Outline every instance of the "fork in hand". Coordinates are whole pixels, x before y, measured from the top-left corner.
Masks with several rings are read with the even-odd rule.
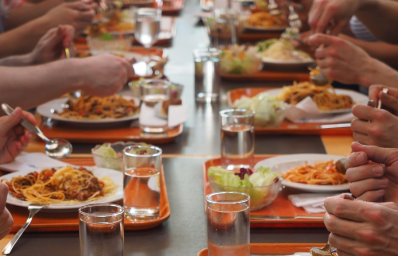
[[[268,5],[268,9],[270,14],[274,16],[280,15],[281,13],[281,12],[278,6],[275,1],[276,0],[269,0]]]
[[[295,28],[299,30],[301,29],[302,23],[300,19],[298,14],[295,11],[291,1],[289,1],[289,13],[288,17],[289,25],[291,28]]]
[[[42,204],[35,204],[33,203],[28,206],[29,214],[29,216],[26,222],[19,230],[4,248],[2,252],[2,253],[6,255],[11,253],[11,251],[23,233],[30,224],[32,220],[34,215],[43,208],[47,206],[48,205]]]

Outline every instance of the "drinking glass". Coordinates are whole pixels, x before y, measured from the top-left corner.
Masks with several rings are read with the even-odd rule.
[[[219,75],[219,65],[221,51],[215,48],[205,48],[201,49],[196,49],[193,51],[195,67],[195,100],[198,102],[214,102],[218,101],[219,95],[220,78]]]
[[[153,135],[163,136],[167,135],[168,125],[168,112],[170,100],[170,82],[164,80],[158,79],[151,79],[147,80],[143,80],[139,82],[140,92],[140,110],[139,123],[141,131],[141,136],[155,136]]]
[[[208,254],[211,256],[217,256],[221,255],[230,256],[249,256],[250,252],[250,196],[245,193],[237,192],[218,192],[206,196],[207,208],[206,206],[207,220],[208,246]]]
[[[160,32],[161,9],[155,8],[137,8],[134,13],[135,21],[135,30],[134,35],[137,41],[143,45],[146,49],[146,57],[145,55],[146,63],[146,76],[150,76],[152,73],[149,66],[150,58],[150,53],[149,49],[158,39]]]
[[[221,111],[220,112],[221,140],[221,167],[231,170],[236,170],[242,168],[252,168],[254,163],[254,118],[255,112],[250,110],[240,109],[230,109]]]
[[[129,146],[124,149],[123,159],[124,171],[124,202],[125,218],[133,220],[137,220],[154,219],[159,217],[160,203],[160,195],[161,191],[160,182],[160,176],[162,157],[162,151],[160,148],[152,146],[137,145],[133,146]]]
[[[124,220],[123,207],[115,204],[90,204],[79,208],[79,226],[80,248],[80,256],[124,256]]]

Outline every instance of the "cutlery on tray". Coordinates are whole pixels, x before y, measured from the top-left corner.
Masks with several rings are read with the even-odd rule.
[[[307,216],[303,215],[291,216],[282,216],[264,215],[252,215],[251,213],[250,218],[253,219],[261,219],[276,220],[293,219],[317,219],[322,220],[323,218],[323,216]]]
[[[29,216],[26,222],[19,230],[3,249],[2,253],[6,255],[11,253],[11,251],[23,233],[30,224],[35,214],[41,210],[43,208],[47,206],[48,205],[42,204],[35,204],[33,203],[28,206],[29,214]]]

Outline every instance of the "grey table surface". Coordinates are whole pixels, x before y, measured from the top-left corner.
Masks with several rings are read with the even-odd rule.
[[[182,98],[189,106],[189,117],[184,126],[184,133],[173,142],[161,145],[164,154],[177,154],[182,156],[163,159],[167,189],[171,212],[170,218],[159,226],[155,228],[147,230],[125,232],[125,255],[150,256],[159,256],[164,255],[183,256],[196,255],[199,251],[207,246],[202,173],[202,163],[207,160],[204,156],[209,155],[217,155],[220,151],[220,137],[218,113],[221,109],[227,109],[226,92],[231,89],[248,86],[253,87],[271,87],[280,86],[284,83],[245,83],[223,82],[221,87],[219,103],[207,104],[197,104],[194,100],[194,70],[192,54],[192,50],[198,47],[208,46],[208,39],[204,27],[198,25],[198,19],[193,15],[199,11],[199,0],[186,0],[184,9],[177,18],[177,33],[170,47],[166,47],[171,61],[166,66],[165,73],[170,80],[185,86]],[[12,252],[12,256],[25,255],[56,255],[79,255],[79,237],[78,232],[28,233],[24,234]],[[325,153],[325,149],[319,136],[299,135],[258,136],[256,138],[255,154],[262,154]],[[264,228],[251,230],[251,243],[322,243],[327,241],[328,233],[325,228]],[[74,143],[75,153],[89,153],[94,144]]]

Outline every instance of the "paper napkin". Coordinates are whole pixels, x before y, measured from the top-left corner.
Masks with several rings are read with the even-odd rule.
[[[46,168],[63,167],[68,165],[67,163],[53,159],[43,153],[27,153],[23,152],[18,156],[16,158],[13,162],[5,164],[0,164],[0,168],[8,171],[15,172],[23,169],[23,170],[40,171]]]
[[[300,194],[292,194],[288,196],[289,199],[295,207],[303,207],[305,211],[309,214],[326,212],[325,208],[324,207],[324,202],[326,198],[340,195],[341,194],[327,193],[304,193]]]
[[[342,113],[332,114],[327,114],[326,115],[324,111],[320,111],[315,103],[309,96],[304,99],[295,105],[290,105],[287,110],[285,118],[292,122],[299,123],[333,123],[346,122],[350,122],[354,117],[351,111]]]

